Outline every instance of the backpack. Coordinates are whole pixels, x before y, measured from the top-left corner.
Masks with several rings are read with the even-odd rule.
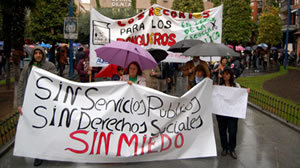
[[[235,77],[236,78],[238,78],[243,72],[245,68],[245,67],[239,60],[235,60],[231,65],[231,69],[233,69]]]

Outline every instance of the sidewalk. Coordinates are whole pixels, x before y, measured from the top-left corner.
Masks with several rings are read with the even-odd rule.
[[[181,168],[195,167],[216,168],[231,168],[236,167],[247,168],[251,168],[255,167],[260,168],[272,168],[277,167],[292,168],[296,168],[300,167],[300,134],[275,120],[248,106],[247,116],[247,120],[239,120],[239,124],[236,150],[238,157],[237,161],[228,156],[224,157],[220,156],[212,158],[205,158],[178,160],[162,161],[152,162],[113,164],[89,164],[65,162],[46,161],[39,167],[44,168],[55,168],[60,167],[69,168],[73,167],[80,168],[86,167],[89,168],[98,167],[96,168],[112,167],[112,168],[116,167],[141,168],[139,167],[148,168],[158,167],[161,168],[174,168],[172,167]],[[13,156],[13,147],[5,155],[0,158],[0,168],[5,168],[9,167],[18,168],[22,168],[33,167],[33,159]],[[219,156],[221,151],[217,123],[215,117],[214,118],[214,127],[218,153]]]

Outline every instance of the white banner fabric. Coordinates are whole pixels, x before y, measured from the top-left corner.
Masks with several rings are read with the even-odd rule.
[[[130,85],[125,82],[117,81],[111,82],[77,83],[60,77],[38,68],[33,67],[27,83],[23,107],[23,114],[19,119],[14,150],[14,156],[30,157],[51,160],[81,162],[131,162],[208,157],[216,156],[216,146],[213,128],[211,104],[212,82],[208,77],[181,97],[174,97],[146,87],[134,84]]]
[[[218,86],[214,85],[212,91],[212,105],[213,113],[219,115],[232,117],[244,119],[246,118],[246,114],[248,98],[248,94],[247,89],[243,88],[229,87],[222,86]]]
[[[206,10],[200,13],[186,13],[165,8],[155,4],[145,11],[131,18],[119,20],[114,20],[104,16],[91,7],[90,32],[90,65],[94,67],[98,66],[102,66],[106,63],[96,56],[95,49],[101,47],[105,44],[115,41],[129,41],[138,44],[147,49],[152,48],[158,48],[166,50],[171,46],[177,42],[186,39],[197,39],[202,40],[205,42],[210,42],[221,43],[222,33],[222,5],[218,7]]]

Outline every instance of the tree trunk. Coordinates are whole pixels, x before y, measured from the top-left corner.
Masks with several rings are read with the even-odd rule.
[[[7,89],[10,89],[10,63],[11,45],[11,29],[12,23],[11,25],[12,17],[12,12],[11,12],[8,10],[2,10],[3,24],[3,32],[5,32],[4,35],[4,53],[6,60],[6,85]]]
[[[25,25],[25,6],[21,4],[15,6],[13,10],[14,10],[13,15],[13,22],[14,24],[12,26],[12,37],[13,41],[12,46],[15,50],[12,56],[13,56],[14,72],[15,82],[17,83],[19,79],[20,73],[20,60],[24,58],[24,51],[23,47],[25,43],[24,39]]]
[[[12,55],[13,60],[14,76],[15,82],[15,86],[14,93],[15,91],[14,104],[14,108],[18,107],[17,106],[17,87],[20,75],[20,63],[21,59],[24,59],[24,51],[23,47],[25,43],[24,39],[25,25],[25,7],[23,4],[19,4],[13,7],[13,22],[14,24],[12,26],[12,46],[14,50],[14,51]]]

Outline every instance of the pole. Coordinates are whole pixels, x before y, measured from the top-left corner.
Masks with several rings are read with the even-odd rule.
[[[287,59],[288,45],[289,31],[289,26],[291,21],[291,17],[290,4],[290,0],[288,0],[288,20],[286,32],[286,42],[285,47],[286,45],[285,51],[284,64],[284,68],[286,71],[287,67]]]
[[[69,71],[69,78],[72,79],[73,79],[73,42],[71,38],[69,41],[69,64],[70,62]],[[69,11],[69,17],[73,17],[73,4],[72,0],[70,0]]]

